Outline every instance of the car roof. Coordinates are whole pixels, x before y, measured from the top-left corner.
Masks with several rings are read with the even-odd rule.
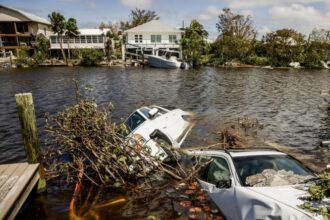
[[[257,149],[251,148],[245,148],[243,149],[229,149],[221,150],[223,149],[213,150],[205,150],[201,149],[194,151],[196,150],[191,150],[190,152],[191,154],[208,155],[216,156],[219,155],[223,155],[224,153],[229,155],[232,157],[238,157],[253,156],[280,155],[287,155],[275,149],[262,149],[255,148]]]

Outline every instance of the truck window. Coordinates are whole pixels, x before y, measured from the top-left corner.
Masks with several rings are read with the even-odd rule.
[[[138,126],[142,124],[145,120],[138,112],[133,113],[126,121],[125,124],[128,128],[131,131],[135,130]]]

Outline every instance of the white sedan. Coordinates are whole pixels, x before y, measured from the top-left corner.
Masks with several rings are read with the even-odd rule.
[[[317,216],[297,206],[304,203],[300,198],[307,195],[303,185],[315,177],[313,173],[299,162],[293,158],[283,153],[273,150],[222,150],[190,151],[187,153],[196,157],[205,164],[200,171],[199,181],[202,187],[207,191],[211,198],[223,213],[227,219],[239,220],[240,219],[283,219],[287,220],[324,219],[320,216]]]

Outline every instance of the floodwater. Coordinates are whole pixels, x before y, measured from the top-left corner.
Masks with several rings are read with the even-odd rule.
[[[264,124],[264,128],[260,134],[261,139],[271,141],[285,146],[312,152],[321,140],[330,139],[330,110],[321,106],[325,104],[324,98],[320,97],[320,90],[330,90],[330,71],[324,70],[275,70],[251,68],[228,69],[207,67],[194,70],[166,70],[147,68],[137,68],[133,67],[89,68],[78,67],[70,68],[61,67],[57,68],[5,69],[0,71],[0,163],[5,163],[25,161],[25,157],[14,95],[21,92],[33,92],[39,131],[42,140],[45,113],[55,114],[60,111],[66,106],[75,102],[75,90],[73,79],[78,80],[83,92],[87,97],[95,99],[99,105],[111,101],[115,106],[114,118],[118,120],[124,118],[136,108],[144,104],[168,105],[194,112],[198,118],[197,123],[190,136],[184,145],[189,146],[206,145],[215,141],[214,132],[223,122],[245,116],[256,118],[259,122]],[[37,205],[41,200],[43,205],[48,202],[48,207],[54,213],[62,213],[67,216],[68,201],[71,195],[66,195],[65,190],[61,193],[40,196],[34,205],[31,213],[39,212],[42,207]]]

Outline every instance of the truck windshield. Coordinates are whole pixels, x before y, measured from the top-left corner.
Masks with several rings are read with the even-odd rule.
[[[302,181],[314,176],[312,172],[307,168],[303,166],[300,162],[287,155],[263,155],[259,156],[255,156],[235,157],[233,159],[236,169],[238,175],[241,181],[244,186],[248,186],[255,185],[250,183],[252,178],[262,180],[266,175],[265,181],[271,182],[276,177],[281,176],[279,177],[287,176],[287,178],[294,177],[296,181],[295,184],[301,180]]]
[[[128,128],[131,131],[135,130],[138,126],[142,124],[145,120],[138,112],[134,112],[125,122],[125,124]]]

